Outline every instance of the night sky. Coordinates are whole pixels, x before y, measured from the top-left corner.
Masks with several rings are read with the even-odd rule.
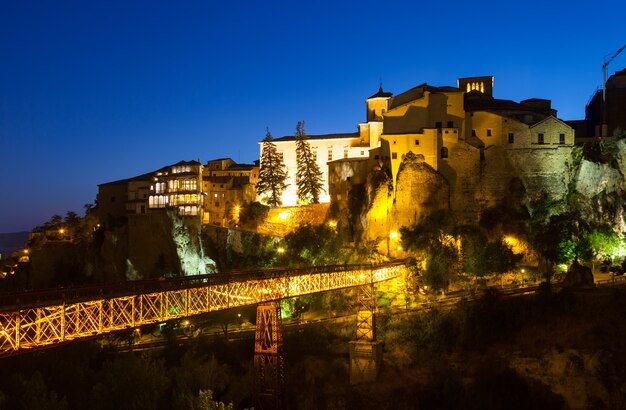
[[[601,61],[626,43],[626,1],[510,2],[422,2],[260,1],[144,2],[127,0],[102,2],[2,1],[0,12],[0,232],[27,230],[69,210],[83,214],[83,204],[94,201],[98,184],[139,175],[182,160],[228,157],[247,164],[258,158],[259,146],[267,125],[275,137],[293,135],[297,121],[305,119],[307,134],[353,132],[365,116],[364,99],[376,92],[381,78],[385,89],[396,94],[424,82],[434,85],[454,85],[460,76],[495,75],[494,96],[517,101],[534,97],[551,99],[561,119],[584,119],[584,106],[601,82]],[[609,74],[626,67],[626,52],[612,61]]]

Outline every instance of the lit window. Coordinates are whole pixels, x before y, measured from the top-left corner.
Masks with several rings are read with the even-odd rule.
[[[214,198],[217,198],[218,196],[218,194],[216,193],[214,193]]]
[[[544,144],[544,135],[543,133],[539,133],[538,136],[538,144]]]
[[[328,150],[328,161],[331,161],[333,157],[332,150]]]
[[[559,133],[559,144],[565,144],[565,134],[561,133],[560,135]]]
[[[514,134],[512,133],[508,133],[508,143],[510,144],[514,143]]]

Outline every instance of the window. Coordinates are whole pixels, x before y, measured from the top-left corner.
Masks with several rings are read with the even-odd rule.
[[[348,158],[348,150],[346,149],[344,149],[343,154],[344,154],[344,158]]]
[[[512,133],[508,133],[508,143],[510,144],[514,143],[514,134]]]
[[[475,137],[476,135],[476,130],[474,129],[472,129],[472,136]]]
[[[447,121],[447,128],[454,128],[454,122],[452,121]]]
[[[395,159],[393,160],[397,159],[397,154],[398,153],[394,152],[392,154],[392,159]]]
[[[376,160],[378,160],[380,158],[379,155],[375,155],[374,158]]]
[[[111,197],[111,202],[114,203],[116,201],[116,197],[114,196]]]
[[[332,150],[329,149],[328,152],[328,161],[331,161],[333,157]]]
[[[442,128],[442,123],[443,122],[439,121],[435,123],[435,128],[440,129]]]
[[[415,139],[415,145],[418,146],[420,145],[419,139]]]
[[[313,151],[312,154],[313,161],[316,162],[317,160],[317,151]]]
[[[220,203],[219,202],[215,202],[215,207],[219,207],[220,205]]]
[[[361,157],[362,156],[364,155],[364,151],[362,149],[360,152]]]
[[[395,139],[393,142],[394,145],[398,143],[397,142]]]
[[[539,133],[538,136],[538,144],[544,144],[544,135],[543,133]]]
[[[565,134],[561,133],[560,135],[559,133],[559,144],[565,144]]]
[[[492,136],[492,129],[488,128],[490,129],[487,129],[487,133],[485,134],[489,137]]]
[[[448,158],[448,148],[446,147],[442,147],[440,151],[440,154],[441,158]]]

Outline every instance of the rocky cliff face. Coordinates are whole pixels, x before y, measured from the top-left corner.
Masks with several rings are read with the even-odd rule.
[[[398,172],[396,190],[392,191],[389,186],[390,179],[381,180],[381,171],[371,172],[366,185],[367,203],[361,217],[363,237],[368,240],[379,240],[382,248],[388,235],[402,226],[409,226],[419,221],[423,215],[446,209],[453,210],[460,222],[466,224],[476,224],[494,209],[510,214],[510,222],[500,227],[511,232],[518,230],[511,221],[527,218],[533,211],[535,204],[541,201],[550,201],[551,207],[546,216],[567,212],[578,213],[588,225],[609,224],[622,232],[626,231],[625,207],[626,203],[626,140],[606,140],[601,143],[590,144],[584,147],[557,146],[538,149],[506,149],[495,146],[481,152],[472,146],[461,146],[452,151],[449,159],[436,171],[423,162],[423,158],[408,152]]]
[[[397,179],[397,188],[394,193],[390,178],[386,177],[382,171],[376,171],[371,174],[367,184],[368,197],[367,210],[361,219],[363,226],[365,239],[379,241],[379,251],[389,252],[397,249],[397,244],[389,244],[390,236],[402,226],[409,226],[419,221],[424,215],[440,210],[449,208],[449,185],[445,178],[426,163],[422,155],[415,155],[409,152],[405,157],[399,169]]]
[[[28,287],[45,287],[95,282],[106,282],[164,277],[178,275],[187,276],[215,272],[215,263],[206,254],[200,231],[200,221],[184,220],[174,214],[169,214],[164,212],[132,217],[125,222],[97,232],[91,240],[78,242],[66,241],[49,242],[33,250],[29,270]]]

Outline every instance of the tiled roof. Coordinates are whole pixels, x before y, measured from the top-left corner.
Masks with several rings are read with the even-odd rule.
[[[389,92],[384,92],[381,84],[377,93],[369,97],[368,99],[377,98],[381,98],[391,97],[393,94]]]
[[[310,140],[314,140],[335,139],[352,139],[360,137],[358,133],[339,133],[337,134],[311,135],[305,136]],[[296,137],[294,136],[285,136],[273,140],[273,142],[295,141]]]
[[[390,104],[390,109],[394,108],[423,97],[424,93],[427,91],[431,93],[452,92],[461,92],[460,88],[449,86],[441,86],[439,87],[431,86],[425,83],[423,83],[404,92],[393,97]]]

